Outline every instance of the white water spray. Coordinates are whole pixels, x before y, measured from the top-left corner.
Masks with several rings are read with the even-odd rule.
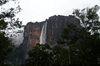
[[[45,25],[43,25],[40,37],[40,44],[45,44],[46,42],[46,31],[47,27],[47,23],[47,22],[43,24]]]

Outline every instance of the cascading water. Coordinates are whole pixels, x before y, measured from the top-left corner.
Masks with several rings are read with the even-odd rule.
[[[42,28],[41,34],[40,37],[40,44],[45,44],[46,42],[46,32],[47,26],[47,22],[45,22]]]

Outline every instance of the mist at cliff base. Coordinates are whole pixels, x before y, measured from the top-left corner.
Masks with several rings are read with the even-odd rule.
[[[23,42],[24,36],[23,38],[23,33],[19,33],[21,34],[18,34],[18,36],[10,38],[12,39],[12,43],[17,47]]]
[[[21,29],[17,28],[16,29],[12,31],[12,30],[8,32],[10,32],[8,36],[9,38],[10,40],[11,38],[12,44],[14,44],[16,48],[17,47],[21,44],[22,44],[24,37],[24,28],[19,28]],[[18,31],[22,31],[23,32],[18,32]],[[6,32],[7,34],[7,31]]]

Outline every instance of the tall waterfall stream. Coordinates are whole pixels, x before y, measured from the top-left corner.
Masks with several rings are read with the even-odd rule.
[[[40,37],[40,44],[45,44],[46,42],[46,31],[47,27],[47,23],[46,21],[42,27],[42,29]]]

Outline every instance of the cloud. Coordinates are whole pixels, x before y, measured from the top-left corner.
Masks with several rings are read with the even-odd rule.
[[[53,15],[68,15],[72,14],[74,8],[75,9],[80,8],[78,9],[82,8],[80,9],[88,7],[93,7],[95,5],[99,5],[100,0],[20,0],[20,6],[22,7],[23,11],[16,16],[19,17],[23,22],[25,24],[30,21],[34,21],[32,22],[39,21],[43,21],[47,18]]]
[[[19,36],[15,37],[15,36],[10,39],[12,39],[12,43],[17,47],[23,42],[24,36],[23,38],[23,33],[21,33],[17,35]]]
[[[22,43],[24,39],[24,34],[23,36],[24,32],[24,28],[19,28],[21,29],[17,28],[16,29],[12,31],[12,29],[10,32],[8,36],[12,41],[13,44],[17,47]]]

